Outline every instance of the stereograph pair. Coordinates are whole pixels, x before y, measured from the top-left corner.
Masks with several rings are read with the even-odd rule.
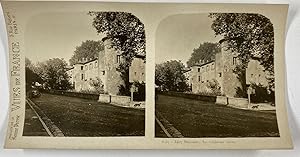
[[[284,57],[285,25],[289,5],[279,4],[233,4],[171,3],[122,3],[100,2],[32,2],[2,1],[2,5],[5,18],[9,52],[10,96],[9,121],[5,148],[111,149],[259,149],[292,148],[286,113],[286,95]]]

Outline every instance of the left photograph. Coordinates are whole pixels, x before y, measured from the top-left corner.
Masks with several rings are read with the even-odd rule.
[[[145,90],[146,42],[144,24],[133,14],[126,12],[103,12],[91,11],[89,12],[76,12],[72,13],[54,12],[39,14],[31,17],[27,24],[24,34],[26,78],[26,106],[23,136],[74,136],[78,137],[145,136]]]

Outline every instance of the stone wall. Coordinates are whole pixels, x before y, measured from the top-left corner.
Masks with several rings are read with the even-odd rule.
[[[110,103],[121,106],[128,107],[131,105],[131,98],[128,96],[122,96],[112,95],[104,94],[100,94],[99,97],[98,101],[101,102],[106,103]]]
[[[106,94],[100,94],[99,97],[98,101],[100,102],[107,103],[111,103],[111,96]]]
[[[265,70],[265,69],[260,63],[258,60],[250,60],[248,64],[248,66],[246,72],[246,83],[249,84],[259,84],[263,86],[268,86],[268,81],[266,77],[267,77]]]
[[[129,69],[129,82],[136,82],[134,81],[141,82],[145,82],[145,59],[144,61],[143,57],[137,57],[133,59],[131,65]]]
[[[123,106],[130,106],[131,98],[128,96],[122,96],[112,95],[111,98],[111,103],[114,104],[120,105]]]
[[[238,108],[248,108],[248,99],[244,98],[237,98],[229,97],[221,96],[217,96],[216,100],[216,104],[227,105],[232,106]]]
[[[211,62],[204,63],[201,65],[196,65],[191,68],[191,79],[190,81],[193,93],[211,93],[211,89],[208,88],[209,81],[211,81],[216,78],[216,71],[215,62],[213,61],[209,61]]]
[[[112,42],[110,38],[105,38],[103,39],[104,45],[104,60],[105,77],[105,88],[104,86],[105,92],[106,92],[112,95],[117,95],[119,92],[119,87],[125,84],[121,76],[121,73],[117,71],[118,66],[119,68],[120,63],[122,60],[121,53],[116,50],[112,45]]]
[[[223,94],[229,97],[235,97],[238,88],[242,88],[241,82],[240,81],[238,77],[239,76],[234,73],[234,70],[239,62],[237,58],[235,53],[230,50],[227,50],[227,43],[225,40],[221,45],[221,59],[217,58],[215,59],[218,60],[223,63],[220,64],[222,67],[217,68],[221,70],[218,71],[222,71],[221,78],[219,78],[223,81],[221,81]]]

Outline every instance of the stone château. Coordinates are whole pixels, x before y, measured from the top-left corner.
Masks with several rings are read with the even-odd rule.
[[[248,88],[251,84],[255,84],[263,86],[267,86],[268,82],[266,77],[267,75],[265,71],[263,66],[260,64],[258,60],[254,58],[250,60],[246,69],[246,73],[244,76],[238,76],[234,71],[234,70],[240,61],[237,56],[237,54],[231,51],[226,49],[226,41],[220,40],[221,51],[217,53],[213,56],[211,60],[201,60],[196,64],[190,67],[190,69],[186,72],[186,76],[188,76],[188,83],[193,93],[198,93],[202,94],[211,93],[212,91],[208,84],[213,83],[217,83],[219,90],[221,94],[230,97],[235,97],[238,90],[243,88],[242,86],[241,79],[246,79],[246,85]],[[239,78],[243,77],[245,78]]]
[[[104,45],[104,50],[99,52],[98,58],[94,59],[87,59],[85,58],[80,61],[82,62],[77,63],[67,70],[70,79],[69,79],[75,90],[76,91],[81,91],[88,90],[90,91],[95,90],[93,86],[91,86],[91,81],[95,80],[100,79],[103,85],[102,87],[105,93],[113,95],[118,95],[120,86],[125,84],[124,80],[121,76],[121,73],[117,70],[120,64],[124,61],[122,56],[122,52],[115,49],[112,45],[111,38],[102,38]],[[145,82],[145,54],[137,54],[133,59],[129,67],[129,78],[128,78],[130,85],[134,82],[141,82],[139,83]]]

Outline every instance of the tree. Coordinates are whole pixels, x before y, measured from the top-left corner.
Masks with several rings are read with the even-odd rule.
[[[209,60],[209,61],[214,57],[216,53],[220,52],[220,47],[218,43],[215,43],[205,42],[201,44],[200,45],[198,48],[194,49],[192,54],[191,55],[191,56],[187,62],[188,67],[190,67],[198,63],[200,59],[205,61]]]
[[[26,91],[30,91],[32,87],[33,83],[37,82],[41,83],[42,81],[42,80],[39,75],[34,72],[34,68],[35,68],[34,66],[28,58],[25,58],[25,77],[26,87]]]
[[[215,35],[221,35],[226,42],[227,45],[226,48],[232,50],[233,52],[237,52],[238,56],[242,63],[239,68],[239,70],[245,70],[251,58],[257,58],[265,69],[268,75],[269,83],[270,88],[274,88],[274,32],[273,25],[270,20],[266,17],[262,15],[258,14],[240,13],[212,13],[208,16],[214,20],[211,26],[215,33]]]
[[[48,88],[58,90],[63,90],[70,89],[71,87],[71,85],[68,79],[68,75],[66,72],[66,68],[67,64],[65,60],[58,58],[53,58],[43,62],[37,64],[36,73],[42,78],[43,82],[47,89]]]
[[[98,94],[100,94],[104,93],[104,87],[103,89],[104,86],[102,80],[98,77],[95,78],[97,79],[93,79],[90,81],[90,85],[96,90]]]
[[[144,25],[137,17],[130,13],[122,12],[89,12],[88,14],[94,17],[92,25],[96,30],[98,34],[105,34],[106,38],[110,39],[114,48],[123,53],[121,53],[123,61],[117,69],[121,74],[124,84],[119,86],[119,95],[127,95],[130,93],[129,76],[129,67],[133,59],[137,55],[145,55],[145,34]]]
[[[221,90],[221,88],[219,82],[215,79],[208,81],[207,84],[208,89],[210,89],[211,94],[216,96],[220,96],[222,95]]]
[[[171,91],[176,91],[181,92],[188,91],[188,89],[187,80],[184,74],[185,70],[185,67],[182,62],[174,60],[172,60],[159,64],[157,64],[155,68],[155,84],[161,88],[162,90]]]
[[[112,44],[117,50],[121,51],[126,64],[130,65],[133,58],[135,56],[138,54],[145,54],[145,34],[144,25],[137,17],[130,13],[122,12],[89,12],[89,15],[94,17],[92,26],[96,29],[97,33],[102,33],[112,40]]]
[[[83,58],[90,59],[96,59],[94,58],[98,57],[99,52],[104,50],[104,46],[102,41],[101,40],[99,41],[87,40],[83,42],[82,43],[80,46],[77,46],[74,52],[74,53],[69,61],[71,66],[77,63],[83,59]]]

